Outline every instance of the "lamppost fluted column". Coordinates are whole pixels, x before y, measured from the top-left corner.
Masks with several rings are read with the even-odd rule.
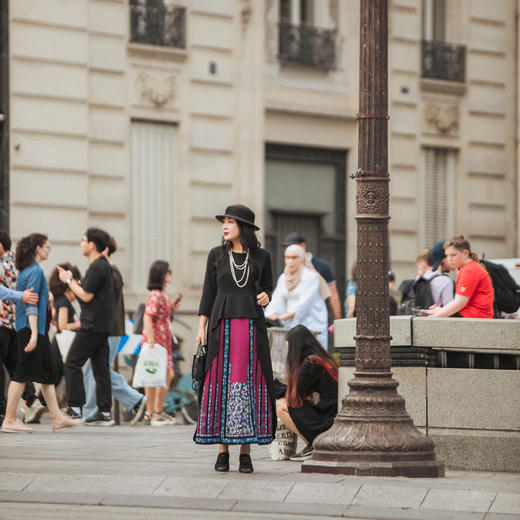
[[[388,272],[388,230],[389,212],[388,133],[388,0],[361,0],[360,41],[360,66],[358,132],[358,170],[354,176],[357,184],[356,216],[357,224],[357,247],[356,350],[354,379],[349,382],[350,392],[342,401],[342,408],[331,428],[315,439],[312,458],[302,464],[302,471],[382,476],[444,476],[444,465],[436,461],[433,441],[415,427],[405,408],[405,401],[397,392],[398,383],[392,378],[391,365]]]

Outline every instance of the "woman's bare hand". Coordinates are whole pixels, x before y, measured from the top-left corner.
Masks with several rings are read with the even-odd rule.
[[[24,349],[25,352],[31,352],[36,349],[37,343],[37,335],[32,334],[29,341]]]
[[[267,306],[269,303],[269,298],[266,292],[261,292],[261,293],[257,295],[257,302],[263,307]]]
[[[206,338],[205,329],[201,328],[199,328],[196,340],[197,345],[201,345],[206,344]]]

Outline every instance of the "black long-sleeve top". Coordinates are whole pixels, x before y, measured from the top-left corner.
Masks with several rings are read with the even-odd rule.
[[[199,315],[205,315],[210,317],[210,329],[214,329],[222,318],[241,318],[258,319],[263,326],[265,320],[262,308],[257,302],[257,295],[265,291],[271,300],[273,286],[270,254],[264,249],[258,248],[254,258],[257,268],[257,274],[251,268],[248,282],[243,288],[239,288],[233,279],[227,253],[223,258],[221,247],[215,247],[210,252],[208,256],[202,296],[199,307]],[[236,264],[243,264],[246,254],[233,253]],[[239,280],[242,272],[236,272],[236,276]]]

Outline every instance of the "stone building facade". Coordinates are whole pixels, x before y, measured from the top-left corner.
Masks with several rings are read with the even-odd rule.
[[[310,248],[333,263],[342,295],[347,272],[356,255],[355,183],[347,177],[357,168],[357,131],[359,28],[359,0],[179,0],[175,2],[142,0],[12,0],[2,14],[2,26],[9,29],[2,48],[2,94],[0,104],[4,113],[1,186],[5,189],[1,217],[15,239],[36,230],[48,233],[53,247],[47,269],[67,259],[86,269],[78,244],[86,227],[97,224],[114,234],[121,248],[115,258],[125,277],[128,308],[144,298],[148,265],[157,258],[169,259],[173,267],[175,290],[184,294],[183,313],[193,327],[208,249],[220,241],[219,225],[212,217],[234,201],[254,207],[264,242],[273,252],[276,273],[281,266],[281,237],[297,228],[307,236]],[[413,276],[415,256],[420,249],[457,232],[469,236],[476,252],[491,257],[520,256],[518,201],[518,32],[515,22],[520,4],[515,0],[390,0],[389,80],[391,207],[391,262],[399,280]]]

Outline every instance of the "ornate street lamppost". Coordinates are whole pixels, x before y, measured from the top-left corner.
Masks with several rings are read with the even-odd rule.
[[[354,378],[349,382],[350,392],[342,401],[342,408],[331,428],[315,439],[312,458],[302,464],[302,472],[315,472],[381,476],[444,477],[444,464],[436,461],[433,441],[415,427],[405,408],[405,401],[397,392],[398,383],[392,377],[391,364],[388,280],[388,248],[389,184],[387,138],[388,122],[388,81],[387,77],[388,45],[388,0],[361,0],[360,40],[359,127],[358,169],[354,177],[357,182],[357,275],[358,289],[356,307],[357,314],[355,371]]]

